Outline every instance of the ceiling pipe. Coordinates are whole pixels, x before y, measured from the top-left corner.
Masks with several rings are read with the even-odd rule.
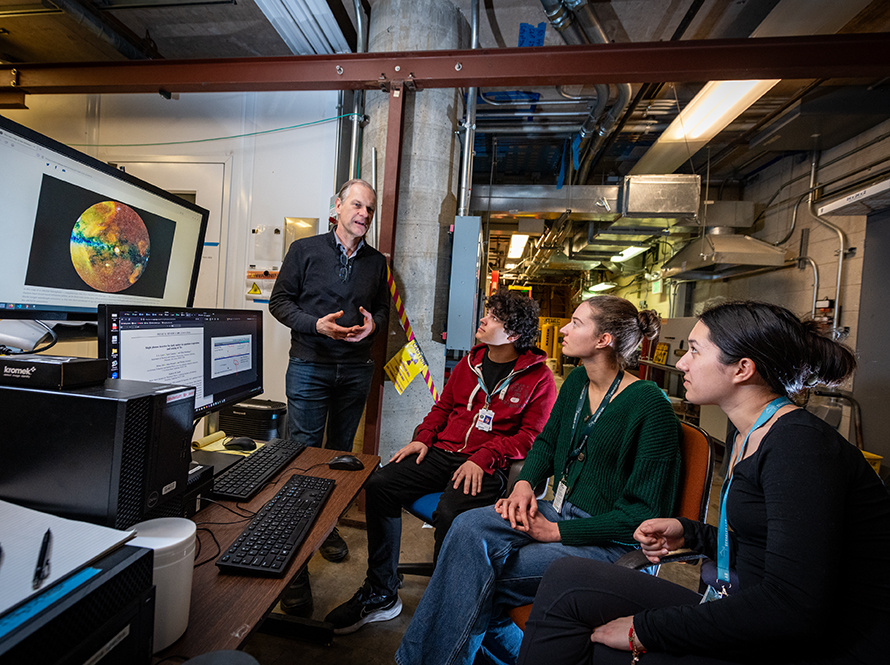
[[[163,59],[151,39],[140,39],[125,26],[112,16],[102,15],[97,11],[93,11],[76,0],[53,0],[54,4],[64,11],[64,13],[98,37],[109,44],[128,59],[132,60]]]
[[[626,109],[618,123],[616,129],[607,137],[598,153],[591,156],[589,162],[585,161],[585,167],[588,173],[593,169],[612,144],[615,138],[623,129],[643,99],[657,91],[661,84],[647,83],[641,87],[632,101]],[[694,0],[668,41],[679,41],[704,4],[704,0]]]
[[[572,95],[565,91],[565,86],[560,85],[556,87],[558,94],[568,100],[579,101],[594,101],[597,97],[582,96],[578,96]]]
[[[593,42],[589,35],[577,21],[567,2],[563,0],[541,0],[545,13],[553,27],[557,29],[565,42],[570,45],[577,44],[589,44]],[[596,102],[579,130],[580,140],[578,147],[578,155],[586,154],[592,136],[597,130],[599,120],[603,115],[609,99],[609,85],[600,83],[594,85]],[[575,180],[574,158],[570,158],[569,163],[567,181],[571,183]],[[564,97],[571,98],[564,92],[561,86],[556,89]]]
[[[596,127],[596,137],[588,146],[577,179],[577,184],[584,184],[587,180],[595,155],[599,154],[606,141],[615,129],[619,120],[624,114],[630,104],[632,91],[630,83],[617,84],[618,95],[616,100],[609,112]],[[581,24],[582,28],[592,43],[601,44],[608,44],[609,40],[588,0],[564,0],[567,7],[572,10]],[[582,136],[586,128],[582,127]]]
[[[545,13],[552,26],[558,31],[567,44],[588,44],[590,43],[586,35],[578,25],[572,13],[564,4],[561,0],[541,0]]]
[[[350,156],[349,179],[359,178],[361,174],[360,151],[363,133],[362,122],[364,118],[364,103],[365,91],[356,89],[353,94],[352,125],[352,131],[350,145]],[[354,8],[356,17],[357,39],[356,53],[363,53],[367,51],[367,27],[362,6],[361,0],[354,0]]]
[[[824,226],[832,230],[837,234],[839,243],[838,256],[838,263],[833,321],[833,334],[836,339],[840,338],[839,317],[841,305],[841,288],[843,268],[843,264],[845,257],[846,239],[845,235],[841,229],[818,214],[816,204],[818,199],[817,190],[818,151],[814,150],[812,154],[810,183],[809,212],[813,219]]]
[[[458,203],[457,216],[467,216],[469,212],[469,204],[471,199],[474,144],[476,125],[476,109],[477,87],[469,87],[467,91],[466,106],[466,116],[464,129],[460,183],[458,197]],[[471,50],[478,48],[479,4],[479,0],[471,0],[471,13],[472,17],[470,46]]]
[[[547,263],[557,247],[561,245],[571,230],[570,211],[566,211],[561,215],[547,232],[543,235],[535,246],[530,260],[519,279],[524,280],[529,279],[535,275],[541,267]]]
[[[803,268],[804,263],[810,266],[813,272],[814,280],[813,295],[810,318],[814,319],[816,315],[816,304],[818,299],[819,277],[817,265],[813,258],[807,256],[797,258],[799,268]]]

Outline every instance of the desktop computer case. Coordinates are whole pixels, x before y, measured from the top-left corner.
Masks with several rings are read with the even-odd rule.
[[[0,498],[31,508],[57,515],[122,529],[141,521],[146,514],[169,501],[179,500],[186,489],[194,411],[194,388],[134,381],[108,379],[103,385],[64,390],[29,389],[16,386],[0,386],[0,401],[6,414],[0,448]]]
[[[0,636],[0,665],[20,665],[24,663],[46,665],[148,665],[152,659],[155,604],[155,588],[153,584],[153,555],[151,550],[124,545],[91,565],[99,572],[87,581],[28,620]]]

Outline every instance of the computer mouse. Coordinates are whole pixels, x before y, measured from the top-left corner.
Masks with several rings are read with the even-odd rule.
[[[329,461],[328,466],[334,470],[349,470],[356,471],[364,468],[364,464],[355,456],[347,454],[335,457]]]
[[[255,441],[248,437],[235,437],[223,443],[225,448],[229,450],[246,451],[251,451],[257,448]]]

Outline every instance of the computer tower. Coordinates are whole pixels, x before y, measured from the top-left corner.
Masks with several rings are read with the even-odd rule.
[[[20,665],[25,662],[45,665],[83,665],[87,663],[106,665],[148,665],[152,658],[155,605],[155,588],[153,584],[153,551],[145,548],[123,546],[90,565],[96,573],[80,586],[53,602],[37,597],[23,607],[21,612],[29,617],[19,623],[9,622],[6,631],[0,635],[0,665]],[[32,612],[28,611],[33,605],[42,607]],[[54,592],[50,587],[44,595]]]
[[[164,503],[178,499],[186,489],[193,422],[195,389],[190,387],[110,379],[102,385],[65,390],[55,390],[0,386],[0,399],[4,412],[15,416],[5,418],[0,445],[0,498],[28,507],[64,517],[83,520],[115,528],[126,528],[142,520],[146,514]]]
[[[270,400],[247,399],[235,405],[222,409],[219,414],[219,422],[218,429],[223,431],[229,436],[246,436],[256,440],[265,441],[286,436],[286,418],[287,408],[284,403]]]

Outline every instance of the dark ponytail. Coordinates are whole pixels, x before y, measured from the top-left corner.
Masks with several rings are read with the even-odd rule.
[[[721,363],[730,364],[749,357],[754,363],[758,373],[776,394],[793,396],[807,388],[819,384],[830,386],[839,385],[852,374],[856,367],[856,358],[847,347],[822,335],[814,321],[802,322],[788,310],[780,306],[754,301],[734,301],[719,304],[706,310],[699,319],[708,327],[710,340],[721,350]]]
[[[642,338],[653,339],[659,334],[661,319],[655,310],[639,310],[629,301],[618,296],[602,295],[593,297],[585,301],[590,307],[591,317],[595,324],[599,333],[609,333],[613,339],[613,347],[619,367],[626,367],[633,357]]]

